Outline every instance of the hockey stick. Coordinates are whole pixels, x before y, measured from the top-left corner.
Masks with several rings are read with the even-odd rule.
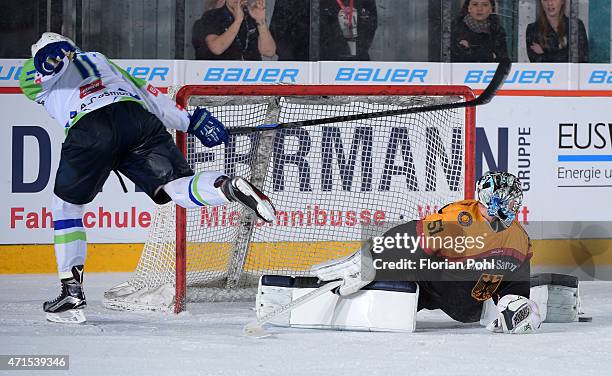
[[[503,84],[511,69],[512,64],[510,58],[504,58],[500,62],[491,81],[484,91],[473,100],[462,102],[434,105],[419,107],[415,107],[352,115],[339,116],[309,120],[275,124],[266,124],[255,127],[249,127],[245,126],[228,128],[229,134],[240,135],[269,130],[291,128],[306,127],[341,122],[345,122],[383,117],[426,112],[452,109],[478,106],[489,103]]]
[[[255,321],[248,324],[243,328],[243,332],[248,336],[259,338],[268,337],[266,336],[272,335],[263,329],[263,325],[269,322],[275,318],[296,308],[338,287],[342,285],[343,280],[330,282],[296,299],[291,302],[272,311]]]

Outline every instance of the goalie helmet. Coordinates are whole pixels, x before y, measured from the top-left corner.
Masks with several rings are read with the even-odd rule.
[[[520,181],[513,174],[506,172],[487,172],[477,181],[477,196],[479,201],[487,207],[488,215],[498,218],[504,227],[509,227],[515,218],[517,213],[521,206],[523,197]]]
[[[67,42],[76,48],[76,44],[69,38],[59,34],[51,32],[44,32],[36,43],[31,46],[32,57],[35,57],[37,52],[47,45],[58,42]]]

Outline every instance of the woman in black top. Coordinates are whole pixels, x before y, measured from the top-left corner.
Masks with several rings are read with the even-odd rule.
[[[497,62],[502,58],[507,57],[506,36],[504,29],[500,25],[498,17],[494,14],[496,10],[494,1],[490,0],[465,0],[460,16],[452,23],[451,58],[453,62]]]
[[[192,34],[192,41],[196,54],[196,59],[201,60],[262,60],[262,56],[270,57],[275,54],[276,46],[267,25],[265,15],[265,0],[226,0],[224,5],[216,8],[219,4],[214,5],[208,4],[212,8],[204,13],[202,17],[194,23]]]
[[[569,62],[568,45],[569,39],[568,35],[569,25],[569,20],[564,11],[566,0],[541,0],[541,4],[538,15],[537,21],[528,25],[526,32],[527,51],[530,62]],[[581,20],[578,20],[578,46],[579,62],[584,63],[588,62],[588,55],[589,49],[587,36],[584,24]]]

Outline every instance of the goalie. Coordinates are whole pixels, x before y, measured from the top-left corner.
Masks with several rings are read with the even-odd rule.
[[[346,258],[315,265],[310,271],[321,281],[343,280],[343,284],[336,290],[336,297],[328,296],[304,305],[275,323],[294,326],[350,329],[414,331],[416,311],[423,309],[440,309],[455,320],[467,323],[481,321],[491,331],[510,333],[528,333],[538,329],[541,321],[536,304],[529,299],[531,245],[527,234],[515,218],[522,201],[522,192],[518,178],[506,172],[488,172],[477,183],[477,200],[464,200],[446,205],[437,212],[424,218],[395,226],[381,236],[372,237],[359,251]],[[290,293],[294,299],[296,287],[317,287],[316,283],[298,279],[284,280],[271,276],[263,276],[260,285],[258,307],[260,315],[272,309]]]
[[[99,53],[81,51],[70,39],[55,33],[45,32],[32,47],[32,58],[26,61],[20,75],[20,87],[28,98],[44,106],[48,113],[64,127],[67,136],[62,146],[60,160],[56,175],[52,208],[54,225],[54,245],[62,293],[55,299],[45,302],[43,306],[49,320],[61,322],[82,322],[86,320],[81,310],[87,305],[83,289],[83,267],[86,256],[86,238],[82,219],[85,204],[90,203],[101,189],[111,171],[120,172],[136,184],[158,205],[172,201],[185,208],[222,205],[231,201],[239,202],[252,210],[262,221],[271,222],[275,217],[275,209],[267,196],[243,178],[227,176],[220,172],[209,171],[194,173],[165,128],[172,128],[192,134],[208,148],[228,142],[229,135],[223,124],[203,108],[198,108],[190,115],[151,85],[130,75]]]

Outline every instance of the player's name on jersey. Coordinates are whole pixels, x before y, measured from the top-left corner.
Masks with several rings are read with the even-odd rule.
[[[448,259],[440,260],[435,260],[423,258],[417,260],[405,258],[393,261],[385,261],[384,258],[374,258],[373,263],[375,269],[380,270],[483,270],[504,269],[506,266],[504,262],[500,260],[490,259],[483,259],[479,260],[473,259],[468,259],[460,261],[449,261]]]

